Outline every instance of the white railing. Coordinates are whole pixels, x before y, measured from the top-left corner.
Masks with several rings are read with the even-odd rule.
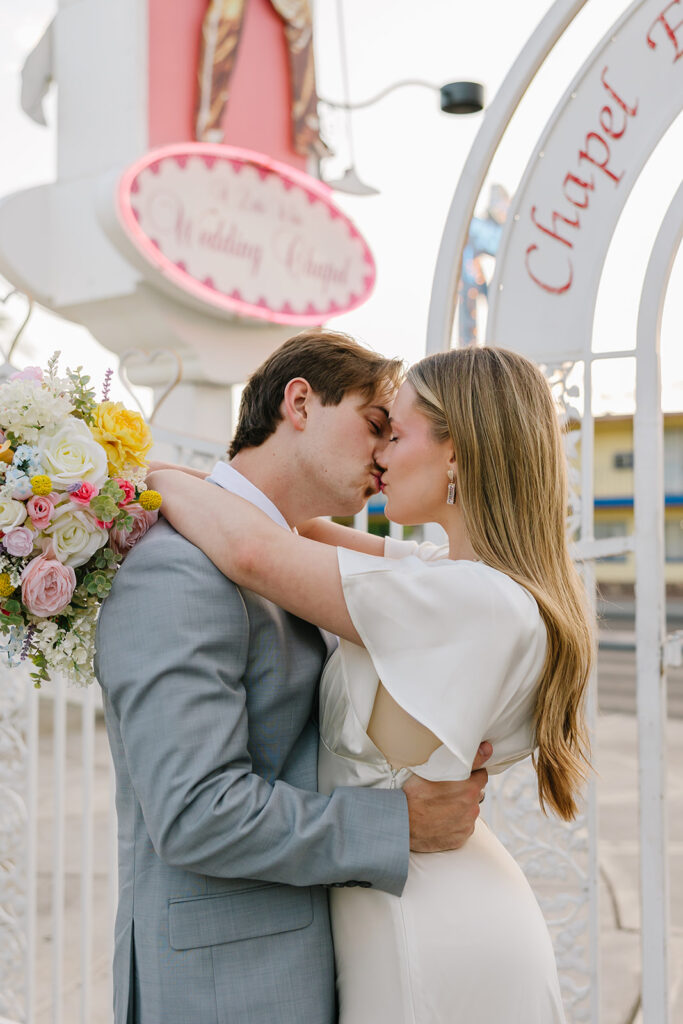
[[[100,693],[96,687],[80,690],[67,687],[60,677],[36,691],[26,674],[2,668],[2,689],[19,679],[23,695],[23,727],[25,731],[25,816],[22,843],[23,891],[23,940],[24,980],[14,988],[13,1008],[2,1006],[4,1012],[12,1012],[14,1020],[35,1024],[107,1021],[111,1002],[110,968],[116,895],[116,825],[113,798],[113,774],[100,713]]]

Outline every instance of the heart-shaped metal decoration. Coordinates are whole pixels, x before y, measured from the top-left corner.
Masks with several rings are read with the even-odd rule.
[[[133,399],[144,416],[145,411],[133,390],[128,374],[128,369],[134,365],[138,367],[150,366],[165,359],[169,360],[175,364],[166,378],[162,380],[162,389],[153,406],[149,420],[150,424],[154,422],[155,417],[164,402],[183,378],[183,363],[179,354],[174,349],[155,349],[147,351],[137,348],[131,348],[121,355],[119,365],[119,376],[123,385]]]
[[[10,363],[12,355],[29,321],[33,311],[34,304],[31,297],[15,289],[11,289],[0,301],[0,305],[6,305],[13,296],[18,296],[25,300],[26,308],[24,316],[9,343],[9,347],[5,350],[0,348],[0,353],[3,357],[6,364]]]

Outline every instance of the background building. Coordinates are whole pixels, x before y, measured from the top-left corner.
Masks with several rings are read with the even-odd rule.
[[[602,416],[595,421],[595,467],[594,532],[597,540],[634,534],[633,417],[628,415],[618,416]],[[665,550],[667,595],[671,597],[683,597],[683,413],[664,413]],[[635,555],[630,552],[600,560],[596,566],[597,580],[605,598],[632,597],[635,580]]]

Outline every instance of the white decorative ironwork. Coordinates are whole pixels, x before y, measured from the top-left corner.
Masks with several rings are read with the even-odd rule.
[[[589,856],[588,829],[585,814],[569,825],[551,815],[545,819],[539,812],[537,780],[531,763],[527,760],[491,780],[487,788],[488,822],[525,873],[541,906],[553,940],[567,1018],[571,1022],[590,1020],[591,985],[590,908],[588,897],[591,867]]]
[[[4,359],[4,366],[6,367],[10,365],[12,355],[33,313],[34,303],[30,296],[25,295],[16,289],[11,289],[0,301],[0,305],[5,305],[16,296],[24,300],[26,304],[23,316],[18,325],[13,336],[10,340],[6,350],[0,350],[0,354]]]
[[[0,670],[0,1014],[15,1020],[23,1020],[26,1007],[26,934],[27,888],[26,849],[28,815],[26,797],[27,759],[27,715],[25,678],[19,670],[1,665]]]
[[[119,379],[144,416],[146,413],[133,389],[129,376],[129,370],[136,368],[142,370],[156,368],[159,362],[167,362],[171,364],[165,378],[161,381],[153,380],[157,391],[153,407],[149,416],[149,422],[153,423],[158,412],[165,401],[180,383],[183,377],[183,362],[181,356],[175,350],[168,348],[154,349],[148,352],[138,348],[127,349],[120,357],[119,364]]]

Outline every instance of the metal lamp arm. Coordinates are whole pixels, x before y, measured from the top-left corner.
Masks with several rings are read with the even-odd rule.
[[[419,79],[404,79],[387,86],[375,95],[367,99],[355,103],[339,102],[319,97],[319,101],[327,106],[335,109],[350,110],[354,110],[366,108],[376,103],[397,89],[409,86],[418,86],[426,88],[439,93],[441,87],[432,83]]]

